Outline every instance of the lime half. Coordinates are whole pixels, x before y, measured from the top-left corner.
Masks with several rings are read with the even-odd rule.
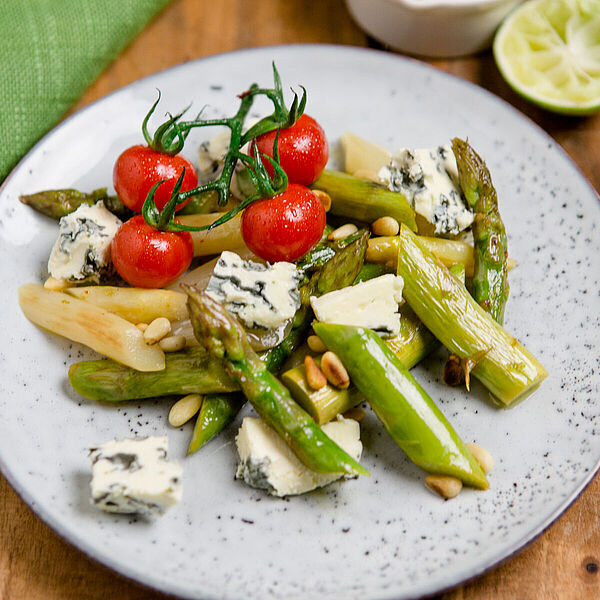
[[[549,110],[565,114],[584,115],[600,110],[600,0],[529,0],[516,9],[503,23],[496,34],[493,50],[497,65],[504,78],[515,91],[529,100]]]

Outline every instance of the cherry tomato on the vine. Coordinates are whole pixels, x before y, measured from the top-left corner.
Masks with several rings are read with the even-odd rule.
[[[258,256],[270,262],[283,261],[294,261],[310,250],[321,238],[326,222],[326,213],[321,203],[313,193],[303,185],[289,184],[285,191],[271,198],[260,200],[251,204],[244,210],[242,218],[242,234],[247,247]]]
[[[120,276],[132,286],[146,288],[158,288],[163,287],[174,281],[188,269],[193,257],[193,244],[191,234],[186,231],[182,232],[160,231],[147,224],[142,215],[137,215],[124,223],[119,229],[112,242],[111,253],[113,263]]]
[[[169,200],[174,186],[184,167],[185,173],[181,189],[182,193],[198,186],[198,179],[196,171],[192,163],[182,156],[178,155],[173,156],[155,151],[148,146],[137,145],[126,149],[118,158],[113,169],[113,183],[118,196],[125,206],[136,212],[141,212],[143,204],[150,189],[159,181],[166,180],[155,192],[155,204],[160,211]],[[184,207],[189,199],[178,205],[178,210]]]
[[[314,182],[321,174],[328,160],[329,152],[327,139],[323,128],[310,116],[303,114],[292,127],[279,130],[278,150],[281,168],[286,172],[290,183],[296,183],[308,186]],[[277,132],[273,131],[256,138],[258,150],[262,153],[272,157],[274,143]],[[269,174],[273,177],[273,168],[269,162],[263,159],[265,165]]]

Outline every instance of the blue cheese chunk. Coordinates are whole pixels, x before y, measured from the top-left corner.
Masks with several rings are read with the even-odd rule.
[[[331,292],[319,297],[311,296],[310,302],[318,322],[357,326],[371,329],[377,332],[381,337],[389,337],[397,335],[400,330],[400,315],[398,311],[402,299],[403,281],[402,277],[388,274],[351,286]]]
[[[300,306],[300,295],[298,287],[302,277],[293,263],[281,262],[266,264],[244,260],[238,255],[228,250],[221,254],[206,288],[206,293],[212,298],[223,305],[230,312],[237,316],[245,327],[253,329],[259,328],[274,330],[285,326],[294,315]]]
[[[402,149],[392,159],[391,163],[380,170],[378,174],[379,178],[386,183],[389,189],[403,194],[411,204],[415,211],[435,226],[435,234],[457,234],[469,227],[473,221],[473,215],[460,189],[456,159],[450,146],[446,145],[433,149]]]
[[[307,468],[295,455],[277,433],[259,418],[245,417],[236,438],[236,442],[240,459],[235,478],[242,480],[252,487],[263,489],[273,495],[281,497],[300,494],[316,489],[344,477],[341,473],[324,474],[315,472]],[[358,462],[362,452],[359,423],[354,420],[339,417],[337,421],[333,421],[322,426],[322,431]]]
[[[178,463],[167,461],[168,440],[166,436],[112,441],[89,449],[92,463],[91,499],[93,505],[108,512],[127,513],[137,513],[155,516],[159,516],[181,499],[182,493],[181,477],[183,469]]]
[[[100,276],[110,265],[110,245],[122,222],[107,209],[101,201],[92,206],[82,205],[72,213],[61,218],[59,224],[59,234],[51,253],[48,264],[49,273],[56,279],[74,282],[80,282],[90,280],[98,282]]]

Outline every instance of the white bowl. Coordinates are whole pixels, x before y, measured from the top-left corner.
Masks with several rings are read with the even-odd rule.
[[[490,47],[495,30],[507,14],[518,4],[521,0],[346,0],[349,11],[358,24],[369,34],[386,45],[405,53],[431,57],[451,57],[472,54]]]

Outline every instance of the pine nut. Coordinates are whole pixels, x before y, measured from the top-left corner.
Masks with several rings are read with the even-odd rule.
[[[324,353],[327,349],[325,345],[321,339],[316,335],[310,335],[307,339],[307,344],[310,350],[317,353]]]
[[[327,379],[332,385],[341,389],[346,389],[349,385],[350,381],[348,373],[346,369],[337,355],[330,351],[328,351],[322,356],[321,363],[321,368]]]
[[[142,333],[144,333],[148,327],[148,324],[143,322],[139,322],[141,323],[137,323],[136,326]]]
[[[494,465],[494,461],[492,456],[489,451],[482,447],[476,444],[472,443],[465,443],[466,447],[471,453],[481,468],[484,474],[488,474],[492,470]]]
[[[398,235],[400,228],[398,221],[394,218],[390,216],[385,216],[379,218],[372,223],[371,227],[372,231],[375,235],[382,236],[394,236]]]
[[[144,339],[147,344],[150,345],[157,343],[163,338],[170,334],[171,330],[171,323],[166,317],[158,317],[150,323],[143,333]]]
[[[168,418],[170,424],[174,427],[180,427],[192,418],[200,409],[203,399],[201,395],[197,394],[190,394],[180,399],[171,407]]]
[[[319,190],[312,190],[313,194],[315,195],[322,205],[326,213],[331,209],[332,202],[331,198],[329,194],[323,191]]]
[[[463,486],[462,481],[454,477],[441,475],[428,475],[425,480],[428,487],[444,498],[449,499],[456,497],[462,489]]]
[[[159,342],[159,347],[165,352],[174,352],[178,351],[182,349],[186,346],[186,337],[182,335],[173,335],[162,338]]]
[[[360,407],[355,407],[350,409],[343,413],[343,417],[347,419],[351,419],[360,422],[363,420],[366,415],[365,410]]]
[[[325,376],[314,360],[310,355],[306,355],[304,361],[307,381],[310,388],[314,390],[318,390],[326,386],[327,380]]]
[[[52,291],[61,291],[65,289],[70,286],[68,281],[64,279],[57,279],[53,277],[49,277],[44,283],[44,289]]]
[[[347,223],[336,229],[328,235],[328,240],[333,241],[340,241],[357,232],[358,230],[355,224]]]

